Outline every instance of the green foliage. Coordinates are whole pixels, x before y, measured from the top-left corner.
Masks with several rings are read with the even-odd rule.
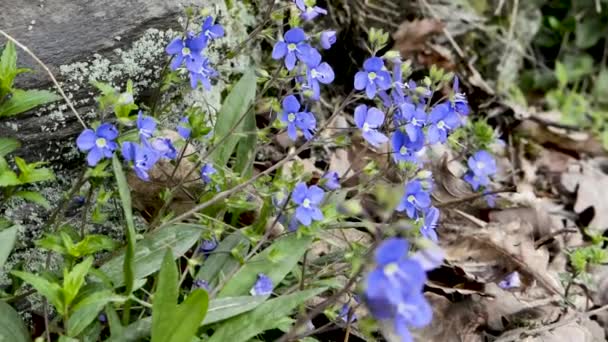
[[[109,84],[96,81],[91,82],[102,94],[97,100],[102,111],[111,109],[118,119],[120,121],[124,123],[128,123],[133,120],[130,117],[131,112],[139,108],[134,101],[134,95],[133,84],[130,79],[127,83],[127,88],[125,92],[121,93]]]
[[[60,231],[62,232],[51,234],[47,234],[35,243],[41,248],[59,253],[65,256],[69,256],[77,259],[83,257],[91,255],[103,251],[113,251],[118,245],[110,238],[103,235],[91,234],[76,242],[73,241],[73,236],[66,231]]]
[[[112,162],[114,172],[125,218],[126,224],[126,229],[127,245],[125,251],[123,271],[126,288],[126,293],[129,294],[133,291],[134,276],[135,270],[135,262],[134,258],[135,253],[136,235],[133,221],[130,189],[129,189],[125,175],[118,157],[114,155]]]
[[[233,256],[245,255],[249,248],[250,242],[240,231],[237,231],[224,238],[218,246],[215,253],[208,257],[206,261],[199,270],[196,276],[197,279],[205,280],[212,286],[216,286],[223,275],[230,274],[240,265],[239,259]]]
[[[225,166],[238,144],[243,146],[237,150],[237,163],[234,171],[249,173],[250,166],[253,159],[253,152],[256,134],[250,131],[255,130],[255,114],[252,105],[256,92],[256,78],[253,70],[248,70],[236,84],[225,100],[218,115],[217,123],[214,129],[215,133],[216,141],[219,145],[211,156],[218,166]]]
[[[153,304],[152,325],[152,342],[184,342],[192,340],[207,312],[208,302],[208,296],[206,291],[202,289],[197,289],[191,292],[184,302],[178,305],[177,302],[179,294],[178,281],[178,272],[173,259],[173,253],[168,249],[163,260],[157,283]]]
[[[14,226],[0,231],[0,268],[3,267],[11,252],[15,244],[17,237],[19,226]]]
[[[28,330],[25,326],[20,316],[11,306],[0,300],[0,340],[4,341],[19,342],[27,342],[31,341]]]
[[[588,265],[599,265],[604,264],[608,262],[608,252],[604,249],[597,245],[593,245],[584,247],[575,250],[569,254],[569,259],[572,266],[576,274],[586,273]]]

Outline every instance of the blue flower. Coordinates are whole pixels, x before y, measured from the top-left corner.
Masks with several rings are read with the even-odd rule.
[[[354,85],[355,89],[360,90],[365,89],[367,97],[370,99],[374,98],[378,90],[388,90],[391,86],[391,77],[389,72],[384,69],[384,63],[382,59],[378,57],[370,57],[363,63],[364,71],[356,72]]]
[[[215,237],[210,238],[212,239],[207,240],[203,240],[197,251],[204,256],[208,256],[211,252],[217,248],[219,243]]]
[[[509,274],[506,277],[498,283],[498,286],[504,289],[508,289],[517,288],[521,286],[521,281],[518,272],[513,272]]]
[[[349,321],[348,323],[352,323],[356,321],[357,317],[354,311],[350,314],[350,320],[347,318],[349,318],[349,312],[351,311],[350,306],[346,302],[341,308],[337,318],[341,320],[347,324],[347,320]]]
[[[312,100],[318,100],[320,97],[320,87],[319,83],[325,84],[329,84],[334,81],[335,75],[333,70],[327,62],[321,62],[321,55],[316,51],[312,55],[311,62],[308,66],[307,72],[306,73],[308,82],[307,87],[313,90]]]
[[[324,184],[327,189],[332,190],[332,191],[340,188],[340,182],[339,177],[337,172],[333,171],[328,171],[323,177],[326,181]]]
[[[429,116],[430,124],[427,135],[429,144],[434,144],[438,142],[443,143],[447,140],[448,133],[457,128],[460,124],[460,118],[456,112],[451,107],[449,103],[445,102],[437,105],[433,108]]]
[[[122,143],[122,153],[125,160],[133,163],[133,168],[138,178],[145,181],[149,181],[149,177],[148,172],[158,160],[160,156],[157,152],[150,148],[127,141]]]
[[[365,281],[364,299],[372,315],[379,320],[392,320],[395,331],[400,337],[402,341],[413,341],[409,331],[410,327],[420,328],[429,324],[432,318],[432,310],[422,292],[426,277],[425,269],[415,260],[408,258],[409,243],[403,238],[391,238],[381,243],[375,253],[376,268],[369,273]]]
[[[419,214],[419,211],[423,211],[430,207],[431,203],[430,194],[423,187],[419,180],[413,180],[408,183],[405,188],[405,193],[400,203],[395,210],[401,212],[405,211],[408,217],[414,219],[418,218]]]
[[[301,106],[295,95],[289,95],[282,101],[283,111],[280,119],[287,124],[288,135],[292,141],[297,139],[297,129],[299,128],[303,133],[306,139],[308,140],[312,138],[316,127],[316,119],[312,113],[303,111],[300,111]]]
[[[355,108],[354,117],[355,122],[358,128],[362,130],[362,135],[365,140],[373,146],[378,147],[388,141],[388,137],[377,130],[383,124],[385,116],[384,113],[375,107],[368,108],[366,105],[360,105]]]
[[[142,111],[139,111],[136,123],[138,129],[139,135],[142,140],[147,139],[152,137],[156,129],[156,121],[151,117],[143,115]]]
[[[171,64],[171,69],[175,70],[181,66],[184,61],[187,69],[191,71],[197,71],[202,63],[203,60],[202,51],[206,47],[207,41],[205,36],[197,36],[192,32],[188,32],[185,39],[180,37],[176,38],[167,46],[166,51],[169,55],[173,55],[174,58]]]
[[[284,41],[278,41],[275,45],[272,52],[272,58],[276,60],[285,58],[285,65],[287,69],[291,71],[295,66],[296,62],[296,58],[301,61],[307,64],[310,64],[314,53],[311,51],[315,50],[306,42],[306,36],[304,31],[300,28],[295,27],[287,31],[284,36]]]
[[[224,28],[219,24],[213,24],[214,20],[212,16],[207,16],[202,26],[202,30],[201,35],[205,38],[206,42],[210,40],[213,40],[224,36]]]
[[[180,124],[178,124],[177,129],[178,133],[182,138],[187,139],[189,138],[191,133],[191,129],[189,126],[189,121],[188,117],[184,117],[180,120]]]
[[[208,282],[206,280],[200,279],[195,279],[192,286],[193,291],[195,289],[203,289],[207,291],[210,291],[210,287]]]
[[[324,195],[324,191],[319,187],[315,185],[308,187],[305,183],[301,182],[296,185],[293,191],[292,198],[297,205],[295,216],[298,221],[305,226],[309,226],[313,220],[323,220],[323,215],[319,207],[320,203],[323,201]]]
[[[392,139],[393,155],[395,161],[402,161],[414,163],[417,163],[416,153],[422,149],[424,142],[421,138],[413,142],[408,135],[399,130],[398,130],[393,133]]]
[[[189,77],[190,75],[190,81],[192,89],[196,89],[200,82],[206,90],[211,90],[211,83],[210,78],[217,77],[218,75],[217,71],[209,65],[209,60],[203,57],[199,66],[193,70],[190,70]]]
[[[454,79],[453,86],[454,98],[452,104],[456,112],[461,115],[465,116],[469,114],[470,110],[467,99],[465,94],[459,92],[459,80],[456,75]]]
[[[177,157],[177,152],[175,148],[172,143],[171,139],[167,138],[158,138],[153,140],[150,147],[159,153],[161,157],[173,160]]]
[[[434,242],[438,242],[438,238],[436,228],[438,224],[440,211],[435,207],[430,207],[425,213],[423,223],[420,229],[420,233],[426,238]]]
[[[486,190],[484,190],[484,198],[489,207],[494,208],[496,204],[496,198],[497,198],[496,194],[490,194],[490,192]]]
[[[332,45],[336,43],[337,39],[336,35],[336,31],[331,30],[329,31],[325,31],[321,33],[320,38],[320,42],[323,49],[330,49]]]
[[[400,58],[395,58],[393,61],[393,71],[392,69],[393,82],[391,94],[394,103],[398,105],[404,102],[405,95],[403,90],[407,87],[403,82],[402,73],[401,67],[403,63]]]
[[[269,277],[262,273],[257,274],[257,280],[253,287],[251,288],[250,293],[253,296],[266,296],[271,294],[274,286],[272,281]]]
[[[98,162],[104,158],[111,158],[114,150],[118,147],[114,140],[118,137],[118,131],[115,126],[109,123],[104,123],[98,127],[94,132],[92,129],[85,129],[78,137],[76,141],[78,147],[81,151],[86,152],[88,151],[87,160],[89,166],[94,166],[98,164]]]
[[[481,185],[485,187],[490,184],[490,176],[494,175],[497,171],[496,163],[491,154],[483,150],[478,151],[468,159],[469,172],[467,172],[463,178],[472,186],[475,191],[477,191]]]
[[[317,16],[322,15],[326,15],[327,11],[324,9],[320,7],[316,6],[307,6],[305,2],[305,0],[295,0],[295,3],[298,8],[301,12],[301,18],[305,20],[306,21],[310,21],[316,18]]]
[[[497,172],[497,168],[495,160],[491,154],[484,150],[480,150],[475,153],[469,158],[467,163],[470,171],[479,176],[489,176],[493,175]]]
[[[206,164],[202,167],[200,172],[203,183],[208,184],[212,181],[211,177],[209,177],[213,174],[217,173],[217,170],[212,166],[214,165],[207,163],[209,164]]]
[[[394,119],[397,127],[404,128],[411,141],[423,140],[424,138],[422,129],[426,123],[427,115],[422,105],[417,105],[407,102],[402,102],[399,106],[398,110],[395,112]]]

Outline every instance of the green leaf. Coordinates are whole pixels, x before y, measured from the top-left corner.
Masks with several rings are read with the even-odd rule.
[[[14,79],[17,74],[17,55],[15,46],[13,42],[8,41],[4,48],[1,56],[0,57],[0,99],[4,97],[11,90]]]
[[[234,317],[222,323],[207,342],[222,342],[226,341],[235,342],[245,342],[267,330],[275,328],[278,322],[286,316],[290,315],[296,307],[308,299],[324,291],[322,287],[321,289],[313,289],[294,293],[272,299],[261,305],[252,311],[245,314]]]
[[[255,284],[258,273],[265,273],[273,282],[277,286],[283,279],[297,264],[312,242],[312,237],[308,236],[304,236],[298,237],[297,234],[291,234],[276,241],[266,249],[249,260],[234,276],[219,293],[218,297],[234,297],[248,294],[251,288]]]
[[[11,252],[15,244],[19,228],[20,227],[16,225],[9,228],[0,231],[0,268],[3,267]]]
[[[18,177],[16,173],[10,170],[0,170],[0,187],[14,186],[22,184]]]
[[[118,158],[115,153],[112,160],[112,163],[122,205],[125,218],[127,224],[126,231],[127,244],[125,253],[123,270],[126,289],[126,293],[129,294],[132,292],[135,278],[135,262],[134,258],[136,239],[136,234],[133,221],[132,210],[132,206],[130,192],[122,166]]]
[[[253,170],[253,164],[255,157],[255,151],[257,139],[257,130],[254,110],[247,111],[247,113],[242,126],[242,130],[245,136],[241,138],[237,145],[236,156],[234,171],[241,174],[244,177],[251,177]]]
[[[580,21],[576,23],[575,36],[575,42],[577,47],[581,49],[586,49],[596,45],[601,38],[604,37],[606,31],[606,27],[601,18],[597,16],[585,16],[585,19]]]
[[[230,297],[214,299],[210,301],[208,312],[202,325],[207,325],[221,321],[238,315],[252,310],[267,300],[267,296],[242,296],[238,297]]]
[[[605,104],[608,103],[608,69],[604,68],[600,70],[594,85],[593,93],[597,101]]]
[[[44,278],[30,273],[19,271],[13,271],[10,273],[21,279],[33,287],[43,296],[48,299],[51,304],[56,308],[59,313],[63,315],[65,313],[66,309],[64,305],[62,291],[61,287],[57,283],[53,283]]]
[[[168,249],[164,257],[159,274],[153,301],[152,318],[152,341],[164,341],[165,335],[175,324],[175,312],[177,308],[178,290],[178,273],[171,250]]]
[[[93,257],[88,257],[83,261],[72,268],[72,270],[68,272],[64,269],[63,289],[64,304],[69,307],[78,294],[92,265],[93,261]]]
[[[68,321],[68,335],[74,337],[78,336],[85,328],[99,316],[99,314],[106,305],[113,302],[123,302],[127,299],[123,296],[119,296],[108,290],[104,290],[91,294],[80,301],[71,309],[72,313]]]
[[[26,184],[45,181],[49,180],[53,180],[55,177],[51,169],[45,168],[37,168],[45,163],[40,162],[26,163],[23,159],[19,157],[14,158],[16,164],[20,171],[19,179],[22,184]]]
[[[240,265],[239,261],[231,255],[231,251],[241,245],[242,250],[248,250],[250,243],[248,239],[244,236],[242,232],[237,230],[221,241],[215,250],[205,261],[196,276],[196,279],[206,280],[211,286],[217,285],[219,278],[221,274],[228,274],[232,273],[234,269]]]
[[[30,335],[19,314],[8,304],[0,300],[0,341],[21,342],[27,342],[31,341]]]
[[[566,68],[563,63],[557,62],[556,61],[555,68],[555,74],[556,78],[558,81],[559,88],[562,89],[566,87],[568,83],[568,73]]]
[[[20,147],[20,143],[16,139],[0,137],[0,157],[3,157],[19,148]]]
[[[25,200],[39,205],[46,209],[50,209],[52,207],[51,206],[47,199],[43,197],[40,193],[32,191],[21,191],[14,193],[13,196],[18,197],[19,197]]]
[[[157,288],[154,297],[152,316],[152,342],[187,342],[191,341],[204,318],[207,311],[208,301],[208,296],[206,290],[198,289],[193,291],[181,305],[177,305],[177,301],[179,293],[178,282],[178,272],[171,251],[167,249],[158,278]]]
[[[146,236],[138,242],[138,247],[133,259],[135,265],[134,272],[134,279],[141,279],[157,272],[160,268],[165,252],[170,247],[174,254],[174,259],[181,256],[185,253],[194,245],[201,235],[201,228],[197,226],[185,224],[177,224],[154,232]],[[124,281],[123,266],[125,257],[123,252],[101,266],[100,270],[104,272],[113,283],[115,287],[119,287],[125,284]]]
[[[245,73],[226,98],[217,116],[217,120],[214,130],[216,143],[223,141],[215,150],[212,154],[212,158],[218,166],[222,167],[226,165],[235,148],[241,137],[238,133],[244,132],[244,120],[240,120],[243,115],[254,115],[254,113],[248,113],[255,97],[256,89],[256,79],[254,70],[250,69]],[[238,127],[233,131],[232,130],[237,124],[239,123]]]
[[[106,305],[105,312],[106,316],[107,316],[109,328],[110,328],[111,336],[121,336],[125,330],[116,311],[112,305]],[[120,341],[123,342],[125,341]]]
[[[0,118],[13,116],[30,110],[38,106],[56,101],[61,98],[52,92],[41,90],[13,90],[11,97],[0,105]]]

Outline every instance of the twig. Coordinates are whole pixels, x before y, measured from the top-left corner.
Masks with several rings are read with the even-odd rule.
[[[520,336],[523,334],[529,336],[554,329],[559,327],[564,326],[577,321],[581,319],[586,318],[601,312],[608,310],[608,304],[593,310],[582,313],[577,313],[574,317],[567,319],[555,322],[554,323],[537,328],[531,329],[522,328],[513,330],[506,332],[510,335],[500,338],[496,339],[495,342],[511,342],[521,340]]]
[[[81,124],[86,130],[87,126],[76,110],[72,103],[66,95],[51,71],[30,49],[2,30],[0,30],[0,34],[1,34],[7,39],[12,42],[32,57],[47,73],[51,79],[58,91]]]
[[[578,229],[568,228],[564,228],[559,230],[558,230],[547,235],[535,242],[535,249],[539,248],[541,246],[548,241],[558,235],[568,233],[575,233],[580,231]]]
[[[510,25],[508,33],[508,39],[510,42],[513,38],[515,26],[515,24],[517,20],[517,14],[518,10],[519,0],[514,0],[513,2],[513,6]]]
[[[448,201],[436,204],[435,207],[440,208],[450,206],[458,204],[465,202],[469,202],[483,196],[490,195],[507,192],[511,192],[515,191],[515,187],[508,187],[497,190],[481,193],[474,193],[474,194],[453,200]]]

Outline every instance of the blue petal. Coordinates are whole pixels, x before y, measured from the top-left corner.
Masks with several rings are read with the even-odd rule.
[[[308,188],[305,182],[299,182],[295,187],[292,194],[292,200],[297,204],[302,204],[308,193]]]
[[[370,127],[375,128],[376,128],[382,125],[384,121],[385,117],[385,115],[382,111],[375,107],[370,107],[367,112],[367,114],[365,122],[367,122]]]
[[[329,64],[325,62],[322,62],[316,69],[319,74],[318,80],[322,83],[325,84],[329,84],[334,81],[335,77],[334,71],[333,70]]]
[[[133,161],[135,157],[135,144],[132,142],[126,141],[128,142],[123,142],[122,147],[122,154],[124,159],[129,162]]]
[[[292,140],[294,141],[297,140],[297,131],[296,127],[294,123],[290,123],[287,128],[288,137]]]
[[[178,69],[181,65],[183,61],[183,56],[180,52],[180,54],[176,54],[173,59],[170,66],[171,69],[174,70]]]
[[[368,72],[377,72],[381,70],[384,65],[383,61],[381,58],[377,57],[370,57],[365,61],[363,65],[364,69]]]
[[[293,28],[286,32],[284,36],[287,43],[298,43],[306,39],[306,36],[304,31],[300,28],[295,27],[297,28]]]
[[[380,146],[388,141],[388,137],[385,135],[381,133],[376,130],[370,130],[362,134],[366,141],[375,147],[379,147]]]
[[[368,98],[368,99],[372,99],[375,97],[376,93],[376,86],[374,82],[368,82],[366,86],[366,94]]]
[[[376,84],[380,89],[385,90],[390,89],[392,84],[391,78],[389,73],[386,71],[379,71],[378,70],[376,79],[374,80]]]
[[[76,141],[77,145],[78,148],[82,151],[87,151],[91,149],[95,146],[95,144],[97,137],[94,131],[90,129],[85,129],[78,137]]]
[[[93,147],[89,152],[87,156],[87,161],[89,166],[93,166],[97,165],[99,161],[103,158],[103,152],[100,148],[96,147]]]
[[[250,291],[251,295],[256,296],[266,296],[271,294],[274,286],[272,281],[269,277],[264,274],[260,273],[257,277],[257,281],[256,282]]]
[[[166,49],[166,52],[171,55],[180,54],[184,46],[183,39],[180,37],[173,39]]]
[[[397,262],[403,258],[406,257],[409,249],[409,244],[407,240],[402,238],[390,238],[381,243],[377,249],[375,253],[375,260],[378,264],[383,266],[393,262]]]
[[[286,54],[288,49],[287,50],[287,45],[286,43],[282,41],[278,41],[275,45],[272,52],[272,58],[276,60],[283,58]]]
[[[115,126],[109,123],[104,123],[97,128],[96,133],[97,136],[104,138],[108,140],[113,140],[117,138],[118,136],[118,132]]]
[[[354,118],[356,126],[361,129],[366,121],[367,113],[367,106],[362,104],[355,108],[354,114]]]
[[[299,102],[296,97],[296,96],[292,95],[288,95],[290,96],[285,97],[282,103],[283,108],[286,113],[297,113],[300,109],[301,106]]]
[[[300,223],[305,226],[309,226],[311,224],[312,220],[309,210],[301,206],[300,206],[296,208],[296,212],[295,216]]]
[[[321,188],[315,185],[313,185],[308,189],[307,196],[312,204],[316,205],[320,204],[323,200],[325,193]]]
[[[287,54],[285,60],[285,64],[286,68],[290,71],[295,67],[296,59],[295,53],[293,52],[287,52]]]
[[[361,90],[365,89],[368,82],[368,73],[364,71],[360,71],[356,73],[354,81],[354,88],[357,90]]]

